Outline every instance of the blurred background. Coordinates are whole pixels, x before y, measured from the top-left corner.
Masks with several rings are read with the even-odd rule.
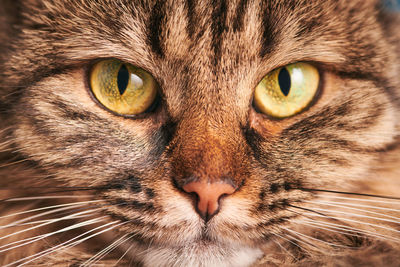
[[[400,11],[400,0],[387,0],[385,1],[387,6],[388,7],[391,9],[394,9],[398,11]]]

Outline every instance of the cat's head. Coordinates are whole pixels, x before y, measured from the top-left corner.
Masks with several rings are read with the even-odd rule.
[[[163,253],[199,255],[214,250],[221,255],[259,254],[258,247],[283,231],[294,218],[308,209],[306,201],[312,200],[318,190],[357,191],[378,155],[396,145],[399,74],[395,44],[388,36],[389,26],[383,12],[375,1],[91,1],[47,1],[20,1],[9,8],[19,14],[9,34],[3,55],[1,98],[2,119],[18,155],[46,174],[46,181],[55,185],[86,189],[93,197],[106,202],[100,209],[112,220],[124,222],[119,231],[134,235],[133,240],[151,247],[143,257],[162,257]],[[117,101],[102,91],[105,82],[118,81],[122,66],[131,74],[139,75],[144,83],[151,81],[154,92],[147,100],[147,106],[138,112],[120,111]],[[285,92],[283,80],[290,80],[289,92]],[[309,98],[300,105],[303,92]],[[138,97],[127,103],[143,101]],[[297,85],[300,96],[294,96]],[[314,87],[307,93],[303,87]],[[261,96],[254,93],[261,87]],[[290,105],[299,105],[290,112]],[[295,75],[301,75],[298,85]],[[273,113],[282,107],[283,113]]]

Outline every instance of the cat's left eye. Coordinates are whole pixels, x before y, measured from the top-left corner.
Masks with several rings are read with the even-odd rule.
[[[315,97],[318,90],[320,77],[317,68],[310,64],[302,62],[299,62],[276,69],[266,75],[256,87],[254,95],[254,105],[258,111],[275,118],[284,118],[292,116],[302,111],[307,108]]]
[[[90,74],[90,85],[92,92],[95,97],[103,106],[117,114],[124,115],[137,115],[146,112],[152,105],[156,101],[156,97],[158,92],[158,86],[156,81],[149,73],[142,69],[115,59],[110,59],[97,62],[93,67]]]

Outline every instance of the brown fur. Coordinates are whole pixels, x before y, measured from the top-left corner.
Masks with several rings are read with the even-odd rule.
[[[54,222],[32,231],[17,233],[31,225],[14,226],[0,229],[0,245],[0,263],[4,265],[45,250],[103,225],[115,228],[75,246],[44,255],[30,264],[64,266],[81,264],[124,235],[132,237],[97,263],[104,266],[113,266],[121,257],[120,265],[171,266],[291,266],[397,266],[399,262],[399,173],[398,124],[400,76],[399,19],[373,0],[283,1],[178,1],[70,0],[64,1],[4,0],[0,9],[1,34],[0,99],[0,196],[0,216],[54,205],[99,200],[36,218],[31,221],[58,218],[87,211],[89,216]],[[88,92],[87,75],[93,63],[102,58],[117,58],[149,71],[160,84],[162,102],[153,112],[129,118],[114,115],[98,105]],[[256,111],[252,105],[253,89],[267,73],[281,66],[302,61],[318,66],[322,79],[319,98],[304,112],[284,120],[274,120]],[[222,199],[219,213],[206,223],[195,211],[195,199],[181,190],[182,186],[192,179],[213,182],[229,179],[237,192]],[[92,219],[99,219],[89,225],[47,237],[22,247],[1,252],[5,245],[27,238],[56,231]],[[0,225],[8,225],[36,213],[25,213],[8,217],[0,217]],[[37,197],[42,195],[59,197],[53,199],[16,201],[16,197]]]

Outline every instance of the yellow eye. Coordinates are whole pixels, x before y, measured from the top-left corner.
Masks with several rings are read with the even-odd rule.
[[[317,69],[313,66],[307,63],[294,63],[275,70],[266,75],[256,87],[254,97],[254,105],[259,111],[275,118],[285,118],[297,114],[306,108],[314,98],[317,92],[319,84],[319,74]]]
[[[152,105],[156,98],[158,90],[157,84],[154,78],[147,72],[140,68],[127,64],[115,59],[111,59],[98,62],[93,67],[90,74],[90,83],[91,89],[94,95],[100,103],[113,112],[123,115],[136,115],[145,112]]]

